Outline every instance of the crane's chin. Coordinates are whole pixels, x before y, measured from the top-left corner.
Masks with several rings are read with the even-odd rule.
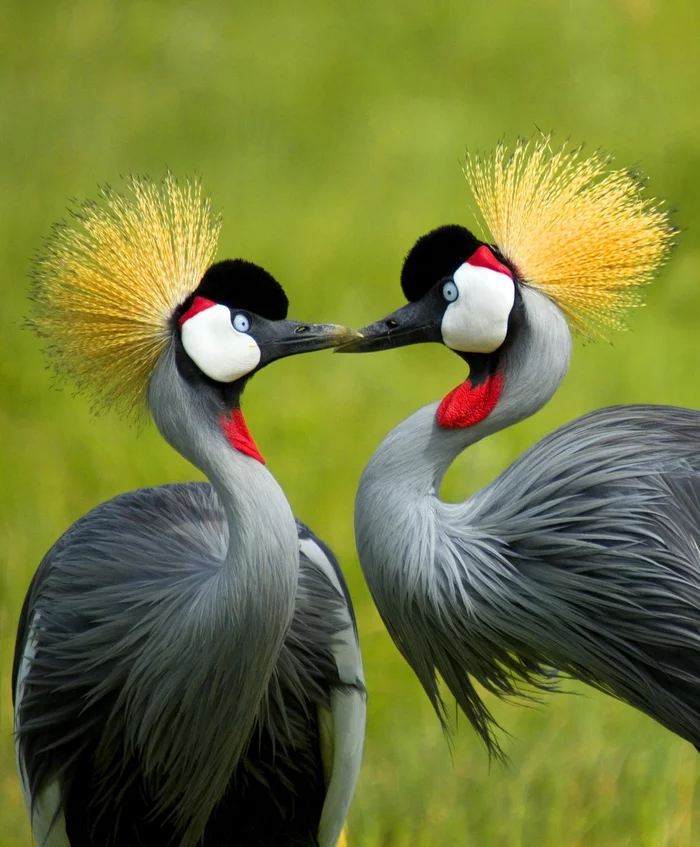
[[[503,374],[497,373],[478,384],[474,384],[470,378],[448,393],[439,406],[435,418],[442,429],[462,429],[473,426],[482,421],[493,411],[501,396],[503,385]]]

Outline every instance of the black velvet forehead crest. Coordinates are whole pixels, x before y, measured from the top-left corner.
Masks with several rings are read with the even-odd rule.
[[[445,225],[432,231],[418,239],[405,258],[401,275],[401,284],[404,294],[409,301],[415,301],[424,296],[438,281],[453,274],[483,243],[464,227],[457,225]]]
[[[253,263],[240,259],[228,259],[217,263],[209,267],[204,274],[199,285],[188,301],[189,303],[195,297],[203,297],[232,308],[247,310],[270,320],[280,320],[286,317],[288,309],[288,299],[282,287],[269,272]]]

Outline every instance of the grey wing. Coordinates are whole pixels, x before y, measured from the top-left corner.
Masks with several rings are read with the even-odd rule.
[[[94,509],[66,532],[44,558],[31,584],[20,618],[13,672],[18,763],[35,839],[43,847],[67,847],[66,828],[90,826],[84,818],[85,803],[92,803],[93,825],[107,827],[113,836],[120,807],[126,802],[139,820],[143,820],[154,843],[163,841],[140,793],[141,775],[138,760],[121,755],[127,734],[121,703],[132,679],[135,657],[150,628],[149,609],[186,602],[219,567],[226,551],[227,529],[221,507],[209,485],[194,483],[141,490],[120,496]],[[284,690],[304,708],[303,702],[329,703],[339,742],[331,767],[321,827],[330,833],[343,822],[355,785],[364,735],[364,686],[352,608],[337,562],[326,546],[300,524],[301,565],[298,598],[300,609],[280,658],[279,675]],[[119,767],[100,772],[100,797],[81,796],[73,810],[70,777],[80,770],[80,785],[91,785],[87,771],[95,766],[96,751],[104,762],[119,762]],[[286,748],[291,728],[283,721],[269,726]],[[292,715],[281,702],[273,713]],[[182,611],[171,607],[172,617],[182,619]]]
[[[70,847],[65,826],[65,820],[61,806],[61,791],[59,781],[55,778],[44,784],[32,795],[28,769],[19,744],[20,707],[23,697],[24,684],[37,648],[37,631],[40,625],[40,615],[32,616],[30,598],[38,580],[45,570],[44,566],[37,573],[26,596],[20,619],[12,672],[12,696],[15,709],[15,745],[17,766],[23,798],[30,817],[32,833],[35,842],[41,847]]]
[[[358,634],[353,608],[347,586],[338,562],[332,551],[303,524],[298,520],[302,577],[320,580],[330,587],[342,601],[336,605],[338,619],[331,647],[337,671],[337,683],[330,688],[330,739],[320,738],[327,765],[327,789],[320,822],[318,838],[320,847],[335,847],[342,832],[360,772],[365,732],[366,714],[366,694]]]
[[[463,670],[500,695],[515,693],[514,677],[541,685],[540,664],[549,664],[630,703],[694,744],[700,744],[700,412],[662,406],[628,406],[601,409],[557,430],[530,449],[488,487],[458,507],[443,503],[439,566],[442,602],[427,615],[434,648],[433,663],[489,744],[490,717]]]
[[[123,710],[114,706],[123,695],[131,668],[130,658],[135,655],[149,627],[149,610],[165,589],[176,587],[167,594],[172,598],[186,597],[218,567],[225,550],[226,532],[222,512],[209,485],[193,483],[141,490],[120,496],[92,510],[69,529],[44,557],[29,589],[20,618],[13,668],[13,686],[18,767],[36,841],[41,847],[67,844],[64,817],[68,781],[78,762],[91,758],[99,744],[108,760],[106,747],[118,748],[124,739]],[[105,778],[103,792],[109,793],[112,778],[128,785],[130,774],[111,773]]]

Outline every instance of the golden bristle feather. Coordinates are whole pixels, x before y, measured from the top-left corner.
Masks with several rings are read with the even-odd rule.
[[[34,313],[29,322],[45,340],[57,373],[74,379],[79,389],[87,389],[95,398],[98,406],[116,405],[127,410],[142,408],[149,378],[168,341],[173,312],[197,287],[214,254],[220,228],[220,217],[212,215],[209,199],[203,197],[200,180],[186,180],[181,186],[170,173],[159,183],[142,176],[126,178],[126,194],[104,187],[97,202],[86,202],[71,213],[72,221],[55,226],[33,268],[33,289]]]
[[[677,232],[660,200],[643,197],[641,179],[627,170],[611,169],[611,158],[598,152],[585,157],[581,148],[552,150],[551,136],[545,135],[534,141],[519,140],[511,153],[503,142],[489,156],[467,155],[464,171],[480,213],[494,242],[504,257],[514,265],[520,279],[547,294],[559,306],[577,331],[600,336],[605,327],[624,329],[624,314],[629,308],[643,304],[639,288],[650,281],[667,257]]]

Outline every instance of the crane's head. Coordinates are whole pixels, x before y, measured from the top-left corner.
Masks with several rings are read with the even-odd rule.
[[[464,172],[491,238],[482,241],[461,225],[442,226],[419,238],[404,260],[400,283],[409,304],[359,331],[361,335],[337,352],[370,352],[424,342],[440,342],[457,353],[470,364],[470,378],[460,394],[479,388],[479,415],[486,416],[497,399],[501,383],[498,365],[526,317],[528,303],[542,302],[542,298],[528,296],[528,290],[539,290],[575,329],[596,337],[605,327],[624,328],[623,316],[627,308],[641,304],[639,287],[650,280],[669,252],[675,231],[660,203],[642,197],[639,177],[627,171],[609,169],[609,159],[597,153],[583,159],[581,149],[552,151],[549,136],[535,143],[519,142],[509,157],[502,143],[490,157],[468,156]],[[454,413],[472,405],[444,403],[437,416],[442,426],[467,426],[481,418]]]
[[[303,323],[286,319],[288,301],[283,289],[271,274],[256,264],[240,259],[220,261],[207,269],[195,291],[173,313],[173,332],[185,357],[180,357],[181,368],[191,371],[191,364],[205,377],[222,386],[238,385],[240,391],[245,380],[271,362],[294,354],[335,347],[357,336],[353,331],[338,325]]]
[[[87,202],[74,211],[72,223],[56,225],[34,267],[34,315],[30,323],[45,340],[56,370],[91,392],[98,406],[117,406],[129,411],[144,408],[149,384],[165,354],[174,361],[181,379],[216,398],[222,410],[236,408],[244,383],[268,363],[293,354],[334,347],[356,336],[351,330],[333,325],[302,323],[286,320],[288,300],[280,284],[263,268],[239,258],[211,264],[221,226],[196,180],[179,184],[170,173],[160,184],[143,177],[128,178],[124,195],[104,187],[98,202]]]
[[[441,343],[466,357],[472,354],[492,354],[504,343],[518,293],[515,272],[498,250],[480,241],[467,229],[458,225],[445,225],[419,238],[406,257],[401,274],[401,286],[409,304],[360,331],[361,337],[342,347],[339,352],[369,352],[425,342]]]

